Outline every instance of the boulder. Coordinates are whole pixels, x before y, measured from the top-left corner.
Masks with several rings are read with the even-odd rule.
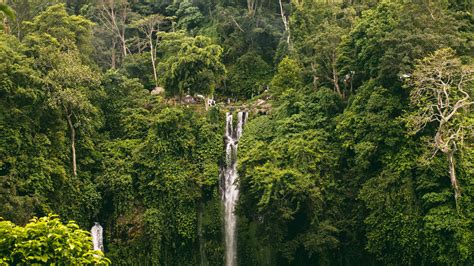
[[[153,96],[154,95],[164,94],[165,91],[163,87],[156,87],[150,92]]]
[[[191,95],[187,95],[182,98],[182,102],[186,104],[194,104],[196,103],[196,99],[192,96]]]

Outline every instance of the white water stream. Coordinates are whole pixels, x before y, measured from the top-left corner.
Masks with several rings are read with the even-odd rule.
[[[94,226],[91,228],[91,232],[93,245],[93,249],[96,250],[104,251],[103,248],[103,230],[102,226],[98,223],[96,222]]]
[[[246,121],[247,116],[247,112],[238,112],[236,128],[234,130],[233,120],[233,116],[230,112],[226,114],[226,131],[225,135],[226,157],[225,167],[223,170],[223,191],[222,196],[224,204],[225,237],[225,260],[227,266],[233,266],[237,264],[237,252],[236,229],[236,217],[234,213],[235,209],[235,205],[239,196],[237,165],[237,152],[238,142],[243,132],[243,127]]]

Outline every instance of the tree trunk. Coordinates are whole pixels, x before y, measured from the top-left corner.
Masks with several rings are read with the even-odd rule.
[[[20,41],[22,40],[22,36],[20,26],[20,20],[18,19],[16,19],[16,23],[17,37]]]
[[[6,34],[10,34],[10,28],[9,26],[7,17],[6,16],[3,20],[3,30]]]
[[[344,95],[342,95],[338,81],[339,77],[338,79],[337,69],[336,71],[335,60],[332,64],[333,79],[334,87],[337,93],[342,97]]]
[[[152,63],[153,73],[155,83],[155,87],[158,87],[158,83],[156,67],[155,56],[155,49],[153,43],[153,39],[152,34],[151,32],[149,36],[150,50],[151,59]]]
[[[458,200],[461,195],[457,179],[455,169],[454,155],[454,151],[451,151],[447,153],[447,154],[449,165],[449,170],[451,183],[454,190],[454,194],[456,203],[456,206],[458,206]]]
[[[279,0],[280,12],[281,17],[283,22],[286,33],[287,33],[286,40],[288,47],[289,50],[292,50],[291,43],[290,45],[291,37],[289,23],[289,21],[285,15],[284,12],[281,0]]]
[[[120,52],[122,55],[121,60],[123,61],[124,57],[128,55],[128,49],[126,45],[126,37],[125,35],[126,25],[129,9],[128,11],[129,5],[128,1],[121,1],[117,2],[114,0],[110,1],[104,0],[99,1],[99,19],[108,31],[114,35],[119,41]]]
[[[123,32],[123,35],[120,37],[122,49],[122,52],[124,59],[127,55],[127,49],[125,37]]]
[[[311,62],[311,66],[313,79],[313,87],[315,91],[316,91],[318,87],[318,83],[319,77],[315,74],[317,74],[316,68],[316,64],[315,66],[314,62]]]
[[[332,80],[334,85],[334,89],[342,98],[343,96],[339,84],[339,79],[336,66],[336,54],[334,50],[332,53],[331,59],[332,75]]]
[[[72,157],[72,161],[73,175],[76,176],[77,176],[76,156],[75,143],[75,131],[71,118],[71,114],[68,114],[67,109],[66,110],[66,114],[67,120],[70,130],[71,145]]]
[[[253,16],[254,12],[254,8],[256,5],[256,0],[247,0],[247,4],[248,12],[249,16]]]
[[[114,69],[116,68],[116,41],[114,37],[112,41],[111,59],[111,68]]]

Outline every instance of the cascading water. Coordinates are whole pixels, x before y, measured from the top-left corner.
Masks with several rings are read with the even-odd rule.
[[[231,266],[236,265],[237,261],[236,225],[236,216],[234,215],[235,207],[239,194],[239,190],[237,182],[238,175],[237,170],[237,152],[238,142],[243,132],[243,127],[246,121],[247,116],[247,112],[238,112],[238,120],[235,130],[233,124],[233,116],[230,112],[226,114],[226,130],[225,135],[226,157],[226,161],[225,166],[222,171],[222,182],[223,186],[222,197],[224,204],[225,240],[226,249],[225,256],[226,265]]]
[[[93,249],[103,251],[103,230],[102,226],[98,223],[96,222],[94,226],[91,228],[91,232],[93,245]]]

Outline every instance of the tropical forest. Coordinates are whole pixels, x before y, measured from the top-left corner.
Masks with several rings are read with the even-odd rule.
[[[0,265],[129,265],[324,266],[433,265],[474,266],[474,2],[470,0],[0,0]]]

